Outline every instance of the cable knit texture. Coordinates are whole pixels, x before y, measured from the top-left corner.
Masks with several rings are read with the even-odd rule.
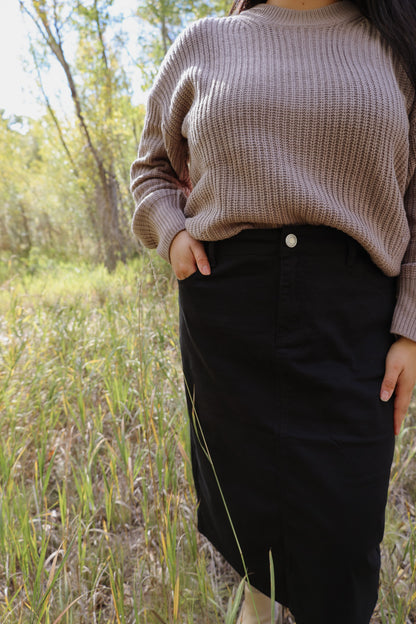
[[[131,229],[142,243],[169,261],[169,247],[174,236],[184,228],[198,240],[217,240],[227,238],[246,228],[264,228],[303,223],[324,224],[344,231],[362,244],[382,271],[391,276],[399,275],[398,297],[390,331],[416,340],[416,118],[415,91],[402,66],[378,32],[351,0],[341,0],[326,6],[308,10],[289,9],[263,3],[234,16],[201,18],[184,29],[166,54],[150,92],[137,158],[131,167],[131,189],[137,204]]]

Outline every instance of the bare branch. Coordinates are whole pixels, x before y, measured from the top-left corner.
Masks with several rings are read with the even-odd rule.
[[[61,26],[59,22],[58,16],[57,1],[58,0],[54,0],[53,7],[54,24],[56,36],[56,38],[60,46],[62,47]]]
[[[19,4],[21,11],[29,17],[36,27],[45,43],[49,44],[48,43],[48,38],[46,34],[42,29],[37,19],[36,18],[30,11],[25,4],[23,0],[19,0]]]
[[[99,11],[97,3],[97,0],[94,0],[94,15],[97,28],[97,31],[101,47],[103,61],[106,69],[108,72],[109,66],[108,64],[106,50],[104,42],[103,33],[100,20]]]
[[[34,7],[35,13],[38,19],[34,17],[29,13],[31,17],[35,22],[39,30],[42,32],[37,20],[41,22],[45,33],[43,37],[46,41],[50,49],[64,70],[81,129],[86,139],[89,148],[95,160],[100,178],[105,187],[107,180],[107,175],[102,161],[94,145],[83,114],[80,100],[70,67],[66,59],[62,46],[62,42],[58,42],[52,33],[46,12],[44,8],[44,1],[38,2]],[[19,0],[20,4],[24,6],[23,0]]]
[[[48,111],[52,119],[56,129],[58,133],[59,138],[64,150],[67,155],[72,167],[74,174],[79,178],[79,173],[68,146],[66,142],[59,122],[56,116],[47,94],[44,88],[42,78],[36,53],[32,45],[31,47],[31,51],[35,66],[37,74],[39,86],[41,91]]]

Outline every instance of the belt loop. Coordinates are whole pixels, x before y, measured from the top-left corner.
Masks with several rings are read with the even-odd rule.
[[[349,236],[348,237],[347,243],[346,262],[347,266],[352,266],[354,263],[356,258],[357,252],[357,243],[353,237]]]

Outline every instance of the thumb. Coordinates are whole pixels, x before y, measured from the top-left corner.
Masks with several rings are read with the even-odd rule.
[[[192,251],[199,270],[203,275],[209,275],[211,272],[210,264],[203,245],[200,241],[195,240],[191,246]]]
[[[395,389],[400,372],[400,367],[393,364],[389,364],[389,361],[387,357],[385,374],[382,383],[380,391],[380,399],[385,402],[390,399]]]

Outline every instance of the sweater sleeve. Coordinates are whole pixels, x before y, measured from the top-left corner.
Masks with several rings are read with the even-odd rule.
[[[391,328],[391,332],[398,335],[404,336],[416,341],[416,97],[409,118],[410,123],[409,138],[409,171],[410,181],[407,187],[404,197],[404,203],[410,230],[410,240],[403,259],[398,284],[398,295],[393,317]]]
[[[144,125],[139,144],[137,157],[132,164],[130,172],[131,184],[130,188],[135,201],[135,210],[132,223],[132,231],[145,247],[154,248],[168,262],[170,243],[178,232],[185,229],[185,219],[184,208],[191,189],[188,166],[188,152],[187,141],[181,132],[182,123],[192,103],[193,91],[190,76],[193,41],[192,35],[196,22],[186,28],[176,39],[165,55],[148,97]]]

